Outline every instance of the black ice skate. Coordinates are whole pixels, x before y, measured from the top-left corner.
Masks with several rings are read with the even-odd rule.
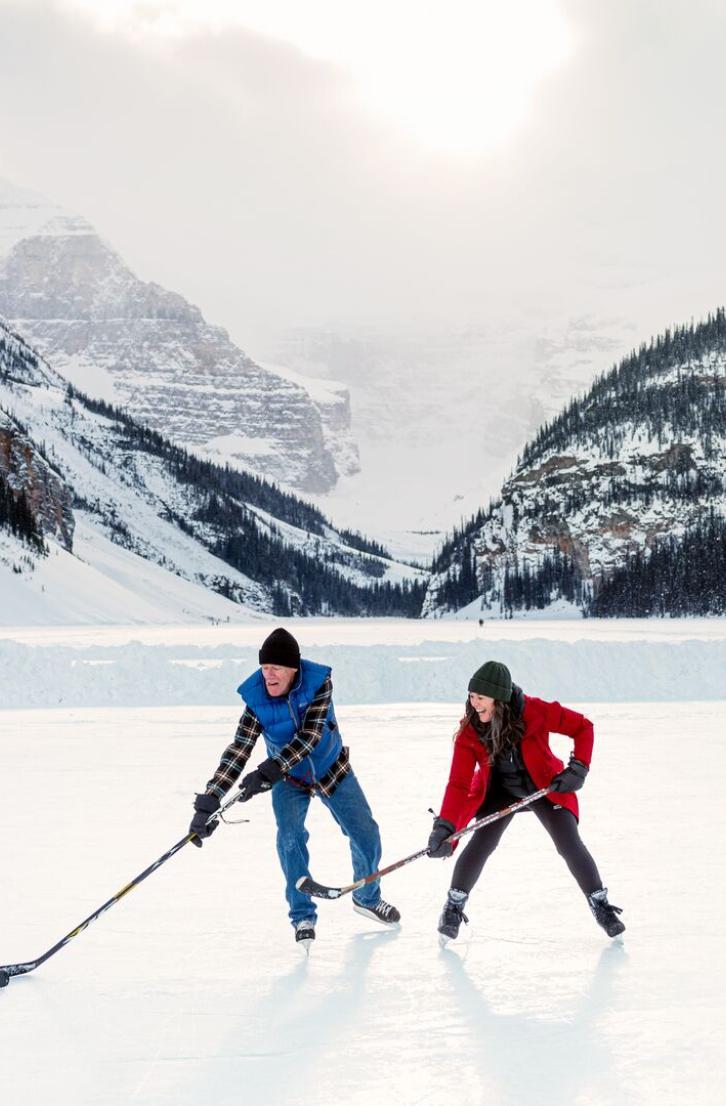
[[[371,907],[366,906],[353,900],[353,909],[360,914],[388,926],[393,926],[399,924],[401,917],[400,913],[395,907],[381,899],[378,903]]]
[[[316,937],[315,930],[315,923],[313,919],[304,919],[295,923],[295,941],[306,954],[309,954],[310,946]]]
[[[451,888],[448,893],[438,925],[439,940],[443,948],[449,941],[457,938],[462,921],[468,925],[468,919],[464,912],[463,908],[468,898],[468,893],[457,889]]]
[[[610,937],[615,937],[622,933],[626,928],[623,922],[617,916],[622,913],[622,909],[609,903],[607,896],[607,888],[603,888],[588,895],[588,903],[597,923],[603,928]]]

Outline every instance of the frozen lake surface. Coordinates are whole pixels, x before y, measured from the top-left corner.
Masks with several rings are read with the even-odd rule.
[[[726,638],[726,618],[634,619],[542,619],[492,620],[480,625],[477,619],[424,619],[340,618],[336,617],[285,620],[307,646],[349,645],[366,646],[383,643],[408,646],[427,642],[438,643],[524,641],[535,639],[573,643],[583,640],[606,642],[645,641],[649,642],[722,641]],[[0,625],[0,641],[11,641],[30,646],[67,646],[82,648],[96,645],[119,646],[134,642],[150,645],[196,644],[206,649],[221,646],[255,647],[280,620],[261,615],[253,620],[219,624],[121,625]]]
[[[450,862],[420,861],[386,878],[383,892],[404,914],[400,931],[385,931],[352,912],[349,899],[321,904],[318,938],[306,962],[292,941],[276,859],[269,797],[261,795],[241,810],[253,820],[247,825],[222,827],[201,851],[189,846],[41,968],[0,991],[1,1099],[10,1106],[253,1106],[306,1103],[517,1106],[710,1106],[723,1101],[726,962],[723,939],[726,809],[720,793],[726,760],[723,702],[588,704],[569,702],[595,719],[596,743],[592,772],[582,793],[582,832],[629,927],[621,944],[601,932],[543,830],[530,814],[517,816],[471,897],[469,930],[446,952],[437,948],[435,923],[450,876]],[[0,963],[35,958],[187,832],[193,792],[203,786],[236,725],[235,706],[0,710],[0,839],[3,843],[3,906],[0,924]],[[382,829],[386,862],[424,846],[431,822],[426,807],[440,804],[459,707],[456,702],[342,706],[338,712],[353,761]],[[310,820],[313,873],[324,882],[345,882],[350,870],[344,842],[321,804],[313,804]]]

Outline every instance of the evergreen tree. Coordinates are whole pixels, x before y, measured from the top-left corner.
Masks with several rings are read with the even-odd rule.
[[[704,517],[687,529],[682,536],[667,535],[655,542],[651,550],[639,550],[629,557],[625,564],[600,580],[585,610],[593,617],[624,617],[722,615],[726,613],[726,520],[711,509]]]

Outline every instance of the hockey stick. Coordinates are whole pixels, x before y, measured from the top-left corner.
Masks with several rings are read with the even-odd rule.
[[[35,960],[26,962],[0,966],[0,988],[7,986],[11,977],[27,974],[42,964],[71,941],[133,889],[198,835],[189,833],[112,897],[45,953]],[[207,824],[214,820],[239,799],[237,794],[231,799],[227,800],[219,809],[207,819]]]
[[[428,854],[428,848],[424,848],[347,886],[333,887],[321,884],[306,875],[295,882],[298,890],[313,897],[328,899],[336,899],[378,879]],[[543,788],[503,809],[481,818],[445,839],[450,842],[454,841],[510,814],[514,813],[546,795],[550,788]]]

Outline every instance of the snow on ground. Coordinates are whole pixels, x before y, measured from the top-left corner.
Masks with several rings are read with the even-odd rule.
[[[34,569],[21,575],[12,572],[10,565],[0,563],[0,622],[7,626],[15,623],[45,627],[49,625],[86,624],[95,627],[100,623],[152,624],[162,622],[197,623],[203,619],[233,621],[254,618],[254,612],[219,595],[203,584],[190,581],[114,543],[79,512],[74,539],[74,554],[69,553],[55,542],[48,542],[48,556],[37,558]],[[219,568],[229,568],[218,561]]]
[[[726,761],[722,703],[573,704],[594,718],[597,736],[593,768],[582,795],[582,830],[628,927],[620,945],[597,929],[579,892],[532,814],[517,817],[471,897],[466,935],[446,951],[438,950],[434,929],[452,864],[424,859],[386,878],[383,893],[403,911],[401,931],[386,931],[352,913],[349,899],[320,904],[318,939],[307,962],[293,945],[277,870],[269,796],[259,796],[242,810],[250,824],[222,827],[201,851],[189,846],[43,966],[0,992],[0,1053],[3,1101],[14,1106],[236,1106],[397,1103],[403,1106],[437,1106],[448,1102],[508,1106],[713,1106],[722,1101],[725,967],[722,935],[725,895],[716,867],[726,847],[726,809],[719,796]],[[37,957],[186,832],[193,793],[207,779],[237,720],[235,708],[150,708],[0,711],[0,839],[4,843],[0,963]],[[457,703],[344,706],[339,712],[343,732],[383,833],[385,862],[422,848],[446,778]],[[350,870],[344,842],[321,804],[313,804],[310,820],[313,872],[326,882],[345,882]]]
[[[550,698],[609,701],[726,699],[726,620],[618,620],[536,623],[468,623],[455,621],[377,620],[319,620],[288,621],[307,657],[332,665],[337,703],[354,704],[427,701],[462,701],[470,674],[488,658],[504,661],[524,688]],[[258,646],[276,623],[261,621],[245,625],[150,627],[3,628],[0,632],[0,664],[4,676],[0,701],[6,707],[184,704],[234,704],[240,679],[257,664]]]

